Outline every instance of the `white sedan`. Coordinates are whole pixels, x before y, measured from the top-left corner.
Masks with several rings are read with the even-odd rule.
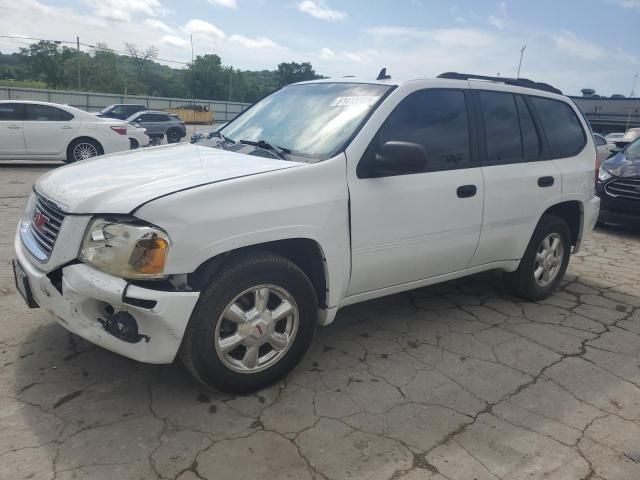
[[[143,130],[121,120],[103,119],[73,107],[54,103],[13,100],[0,101],[0,160],[61,160],[70,163],[100,155],[112,153],[148,145],[149,139]]]

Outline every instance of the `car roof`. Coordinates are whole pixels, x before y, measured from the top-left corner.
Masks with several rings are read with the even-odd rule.
[[[390,77],[382,79],[378,78],[374,79],[364,77],[348,76],[337,78],[327,78],[300,82],[291,85],[322,83],[353,83],[377,85],[396,87],[417,82],[424,83],[427,89],[430,83],[442,85],[444,80],[454,88],[476,88],[480,85],[488,90],[495,88],[495,90],[526,94],[560,98],[566,101],[568,97],[550,85],[521,78],[517,79],[504,77],[492,77],[448,72],[436,77],[420,77],[402,80],[395,80]]]
[[[56,103],[50,102],[39,101],[23,100],[17,100],[0,100],[0,104],[11,103],[27,104],[36,105],[40,105],[49,106],[65,110],[76,115],[92,115],[87,112],[81,109],[65,104]]]

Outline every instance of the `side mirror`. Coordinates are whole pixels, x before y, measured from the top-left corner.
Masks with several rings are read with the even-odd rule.
[[[382,145],[380,149],[375,153],[371,162],[371,170],[372,176],[382,176],[423,172],[428,162],[426,152],[423,146],[413,142],[395,141],[388,141]]]

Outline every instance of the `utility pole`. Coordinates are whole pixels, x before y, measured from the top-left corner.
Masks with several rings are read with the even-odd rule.
[[[635,74],[632,88],[631,90],[630,97],[635,97],[635,89],[638,77],[638,74]]]
[[[77,57],[77,62],[76,60],[77,66],[77,84],[78,92],[81,88],[81,84],[80,63],[80,45],[79,36],[76,37]]]
[[[232,89],[232,81],[233,67],[230,67],[229,86],[229,96],[228,101],[231,101]]]
[[[515,78],[520,78],[520,75],[521,69],[524,53],[526,49],[526,44],[525,44],[520,51],[520,58],[517,73],[517,77]]]

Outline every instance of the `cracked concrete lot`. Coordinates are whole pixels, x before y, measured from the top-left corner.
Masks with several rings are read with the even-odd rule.
[[[0,166],[0,479],[326,479],[482,480],[499,479],[575,479],[640,480],[640,232],[608,227],[599,228],[572,260],[562,289],[546,301],[535,304],[520,301],[506,294],[497,275],[488,274],[344,308],[333,325],[319,329],[312,348],[299,367],[284,381],[254,395],[236,397],[209,392],[194,383],[179,363],[157,367],[137,363],[100,349],[68,333],[43,310],[28,310],[14,289],[11,268],[14,229],[33,181],[45,167]]]

